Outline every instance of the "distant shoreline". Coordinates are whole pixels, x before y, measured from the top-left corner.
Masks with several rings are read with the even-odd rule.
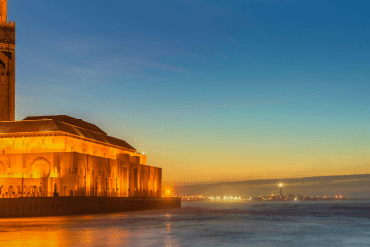
[[[173,195],[191,195],[216,196],[251,197],[249,196],[255,197],[261,195],[279,195],[280,191],[279,184],[282,184],[282,193],[288,195],[288,194],[297,195],[304,195],[314,197],[320,196],[321,197],[329,196],[333,197],[338,196],[347,196],[350,198],[370,198],[370,174],[362,174],[358,175],[327,176],[317,177],[296,178],[284,179],[274,179],[254,180],[212,183],[175,186],[173,188]]]

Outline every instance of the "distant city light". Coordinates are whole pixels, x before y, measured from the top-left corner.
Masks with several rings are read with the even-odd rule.
[[[279,187],[282,187],[284,185],[281,183],[280,182]]]
[[[192,196],[179,196],[183,199],[181,200],[193,201],[197,201],[210,200],[213,202],[218,202],[216,201],[222,202],[222,200],[225,200],[225,202],[229,202],[252,201],[306,201],[320,201],[325,200],[323,201],[332,200],[346,200],[351,199],[347,196],[324,196],[320,197],[320,196],[315,197],[300,195],[291,195],[287,196],[285,195],[281,196],[272,194],[271,196],[258,196],[254,199],[250,196],[231,196],[233,195],[223,197],[219,196],[192,195]],[[170,191],[166,192],[169,193]]]

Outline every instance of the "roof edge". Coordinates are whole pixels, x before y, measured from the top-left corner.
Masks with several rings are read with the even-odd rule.
[[[115,145],[110,143],[103,142],[85,137],[72,134],[67,132],[62,131],[58,130],[60,131],[49,131],[29,132],[22,132],[4,133],[0,133],[0,138],[3,138],[8,135],[10,136],[14,136],[16,135],[20,137],[27,135],[38,136],[42,136],[46,133],[50,133],[52,135],[64,136],[68,136],[79,139],[83,139],[90,142],[94,142],[102,145],[109,146],[123,150],[129,151],[137,153],[137,150],[135,149],[131,149],[120,146]],[[109,136],[109,137],[113,138],[115,137],[113,137]],[[117,138],[115,138],[115,139],[119,139]]]

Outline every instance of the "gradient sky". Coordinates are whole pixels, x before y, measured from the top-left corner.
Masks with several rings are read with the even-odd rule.
[[[65,114],[91,122],[101,127],[110,135],[123,139],[148,156],[148,165],[163,167],[163,180],[169,182],[185,182],[279,178],[369,173],[369,150],[370,34],[369,1],[281,0],[218,1],[192,0],[181,1],[63,0],[8,0],[8,19],[16,22],[17,41],[16,56],[16,121],[31,115]]]

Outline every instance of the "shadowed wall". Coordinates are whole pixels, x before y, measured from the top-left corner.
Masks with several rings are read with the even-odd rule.
[[[46,216],[55,216],[77,214],[92,214],[130,211],[145,210],[169,208],[169,209],[181,207],[181,198],[176,197],[168,198],[110,198],[88,197],[77,198],[75,197],[67,197],[63,198],[29,198],[7,199],[0,199],[0,218],[21,217]]]

